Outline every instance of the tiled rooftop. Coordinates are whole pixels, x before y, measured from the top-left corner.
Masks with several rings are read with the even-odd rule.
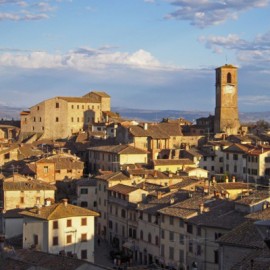
[[[66,203],[62,202],[48,206],[44,206],[40,208],[33,208],[29,210],[22,211],[21,214],[28,217],[32,217],[34,218],[46,220],[52,220],[70,217],[91,216],[100,216],[97,212],[80,207]]]

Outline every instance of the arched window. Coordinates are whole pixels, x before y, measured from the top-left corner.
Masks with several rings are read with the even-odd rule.
[[[148,242],[151,243],[152,241],[152,237],[150,232],[148,235]]]
[[[140,234],[140,239],[143,240],[143,231],[141,229]]]
[[[227,83],[231,83],[232,79],[232,77],[230,71],[227,75]]]
[[[155,244],[158,245],[159,245],[159,237],[157,235],[155,238]]]

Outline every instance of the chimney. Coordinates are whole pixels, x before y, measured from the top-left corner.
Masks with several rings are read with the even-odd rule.
[[[158,191],[157,192],[157,198],[160,199],[162,198],[162,192]]]
[[[154,178],[157,178],[158,175],[156,169],[154,172]]]
[[[51,200],[48,198],[46,198],[45,201],[45,206],[50,206],[51,204]]]
[[[204,211],[204,205],[202,202],[199,206],[199,212],[201,215]]]
[[[215,184],[216,184],[216,179],[214,175],[212,178],[212,183]]]
[[[228,183],[229,181],[229,179],[227,175],[225,178],[225,182]]]
[[[63,199],[62,202],[66,208],[67,204],[68,206],[68,199]]]
[[[144,123],[143,126],[144,130],[147,130],[148,128],[148,123]]]
[[[232,182],[235,183],[236,179],[234,175],[232,178]]]
[[[170,205],[174,204],[175,200],[173,197],[171,198],[170,199]]]

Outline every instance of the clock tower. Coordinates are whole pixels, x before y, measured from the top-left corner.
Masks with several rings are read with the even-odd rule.
[[[215,110],[214,133],[226,133],[227,135],[238,134],[238,130],[240,126],[238,111],[238,89],[237,72],[237,68],[232,65],[227,65],[227,64],[223,66],[216,69],[216,105]]]

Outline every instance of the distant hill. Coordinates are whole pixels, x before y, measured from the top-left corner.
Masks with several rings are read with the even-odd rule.
[[[156,122],[160,121],[164,118],[170,118],[175,119],[181,117],[192,122],[196,119],[202,117],[206,117],[213,113],[205,111],[192,111],[170,110],[161,110],[133,109],[118,107],[112,107],[112,111],[120,113],[121,116],[125,118],[138,120],[139,121],[156,121]],[[250,112],[240,113],[240,122],[255,122],[259,120],[264,120],[270,123],[270,111],[265,112]],[[10,119],[18,120],[20,117],[20,113],[24,108],[5,106],[6,105],[0,105],[0,119],[5,119],[12,120]]]

